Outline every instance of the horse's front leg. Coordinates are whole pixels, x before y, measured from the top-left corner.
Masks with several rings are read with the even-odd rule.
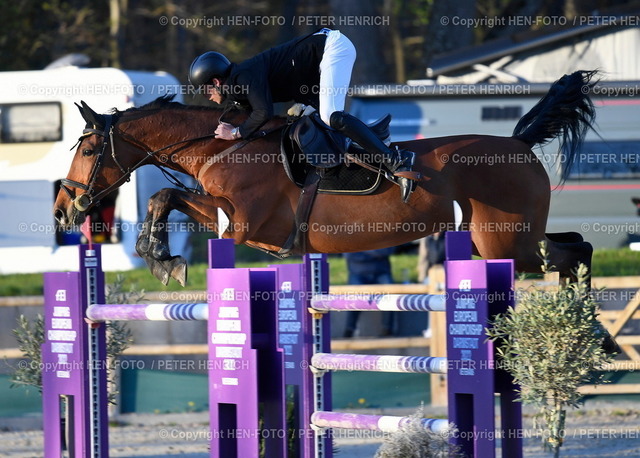
[[[148,212],[143,223],[143,227],[136,244],[136,251],[146,262],[150,270],[163,284],[167,285],[171,277],[184,286],[186,285],[187,275],[187,261],[181,256],[171,256],[168,240],[168,217],[170,212],[178,207],[177,202],[179,196],[175,189],[165,188],[152,196],[148,203]]]
[[[168,240],[167,220],[170,212],[175,210],[185,214],[200,223],[208,230],[218,232],[217,211],[219,207],[230,216],[235,213],[235,209],[227,199],[220,197],[192,193],[173,188],[165,188],[152,196],[149,201],[148,212],[136,245],[137,252],[146,262],[154,276],[166,285],[171,277],[177,280],[183,287],[186,283],[187,275],[187,262],[182,256],[171,256]],[[234,229],[233,225],[224,235],[237,239],[244,240],[244,234]],[[249,225],[235,225],[243,228]]]

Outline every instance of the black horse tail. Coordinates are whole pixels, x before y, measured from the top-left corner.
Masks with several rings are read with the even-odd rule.
[[[597,81],[591,82],[597,71],[577,71],[569,75],[565,75],[551,86],[549,92],[526,114],[520,119],[513,132],[513,137],[522,141],[531,147],[537,144],[545,144],[560,136],[560,150],[564,164],[561,178],[563,182],[567,179],[576,155],[581,146],[588,129],[593,129],[593,124],[595,120],[595,110],[589,94]]]

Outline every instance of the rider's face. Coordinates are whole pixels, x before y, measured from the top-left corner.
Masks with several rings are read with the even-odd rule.
[[[215,102],[219,104],[224,100],[224,98],[220,90],[220,81],[214,78],[211,84],[206,86],[206,92],[208,96],[209,100]]]

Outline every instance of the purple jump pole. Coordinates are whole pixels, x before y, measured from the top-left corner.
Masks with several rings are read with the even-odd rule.
[[[311,307],[317,310],[332,311],[350,310],[361,311],[379,310],[380,311],[444,311],[446,302],[444,295],[420,294],[412,294],[360,295],[355,294],[343,295],[331,295],[327,294],[314,296],[311,300]]]
[[[100,246],[95,244],[91,251],[86,245],[80,245],[80,272],[57,273],[44,273],[44,293],[45,337],[42,352],[44,456],[48,458],[67,456],[100,458],[109,456],[106,375],[105,326],[98,324],[89,325],[84,321],[87,305],[104,302],[104,281],[100,260]],[[63,452],[63,437],[69,438],[66,444],[67,453]],[[65,418],[66,432],[62,427]]]
[[[336,428],[392,432],[398,431],[414,420],[410,417],[387,416],[332,412],[325,411],[321,412],[314,412],[310,420],[315,426],[325,428]],[[430,431],[440,433],[448,430],[448,421],[441,419],[425,419],[421,420],[423,426]]]
[[[87,310],[86,315],[88,319],[95,321],[118,320],[133,321],[137,320],[148,321],[194,321],[201,320],[206,321],[208,318],[208,304],[204,303],[184,303],[170,304],[158,303],[156,304],[98,304],[90,306]]]
[[[513,377],[503,368],[495,369],[496,392],[500,394],[502,449],[502,456],[506,457],[523,458],[522,404],[518,399],[518,386],[514,384]],[[513,278],[515,273],[513,261],[495,260],[487,260],[488,276],[488,289],[492,294],[491,314],[505,313],[509,307],[513,307],[515,303]]]
[[[317,353],[311,359],[311,364],[314,368],[323,370],[360,371],[383,372],[424,373],[447,373],[447,358],[443,357],[396,356],[390,355],[335,354],[327,353]]]
[[[210,240],[210,265],[217,267],[208,270],[207,274],[209,313],[208,327],[209,341],[209,394],[210,400],[211,458],[259,457],[260,439],[264,437],[264,450],[267,457],[286,457],[287,435],[285,409],[283,356],[277,341],[276,297],[274,293],[276,284],[276,269],[249,269],[233,268],[233,241],[226,239]]]

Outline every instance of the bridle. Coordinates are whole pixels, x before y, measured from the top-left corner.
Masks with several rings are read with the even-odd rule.
[[[215,137],[215,133],[199,137],[182,140],[152,151],[140,144],[135,145],[146,151],[146,156],[133,165],[126,170],[124,168],[117,159],[115,149],[113,136],[115,125],[118,120],[118,115],[103,115],[105,119],[105,126],[103,130],[92,128],[85,128],[76,145],[82,142],[84,138],[93,134],[103,137],[103,143],[91,170],[87,184],[82,183],[66,178],[60,179],[61,187],[70,198],[74,206],[78,211],[83,212],[87,211],[93,204],[98,202],[106,195],[110,193],[124,183],[129,181],[133,172],[147,161],[158,153],[178,145],[186,143]],[[106,188],[98,192],[94,196],[95,190],[94,185],[104,161],[104,156],[108,146],[110,146],[111,154],[112,159],[123,174],[116,180]],[[76,196],[68,187],[80,189],[85,192]]]
[[[76,209],[82,212],[86,211],[90,207],[94,201],[98,201],[109,189],[101,192],[94,196],[94,185],[103,162],[105,152],[109,143],[111,146],[111,154],[115,162],[124,174],[127,174],[115,157],[115,150],[113,144],[113,139],[114,115],[104,115],[106,121],[104,130],[99,130],[95,128],[85,128],[76,145],[82,142],[85,137],[95,134],[103,137],[102,149],[98,154],[90,173],[88,183],[85,184],[66,178],[61,179],[61,187],[72,201]],[[69,188],[72,187],[85,191],[85,193],[75,196]],[[125,177],[128,181],[129,176]]]

